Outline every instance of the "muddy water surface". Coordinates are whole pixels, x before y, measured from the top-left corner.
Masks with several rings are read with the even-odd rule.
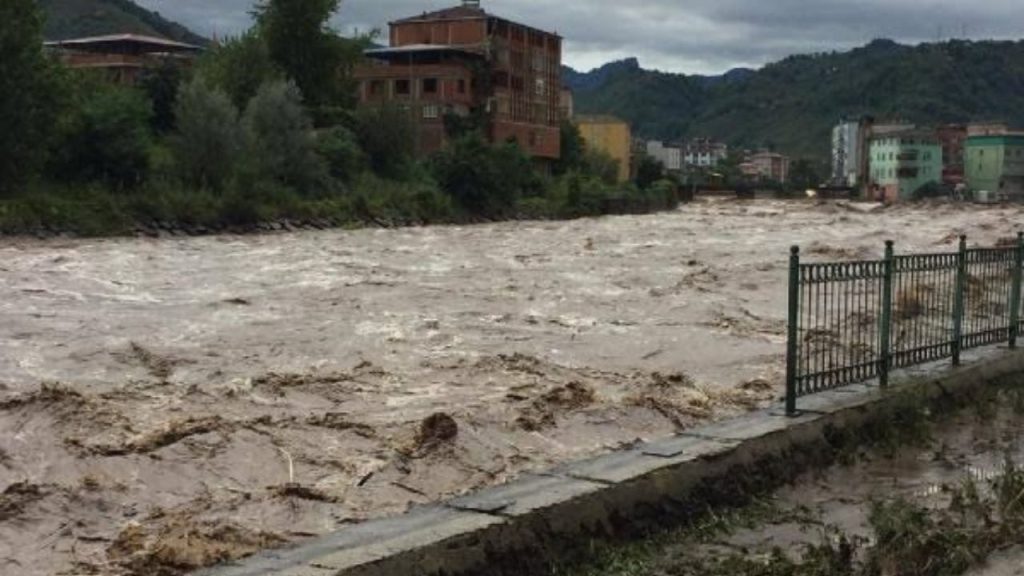
[[[789,244],[800,243],[810,258],[875,257],[887,237],[905,251],[950,250],[962,231],[983,245],[1014,235],[1022,220],[1018,208],[898,208],[871,213],[839,204],[704,201],[667,214],[548,223],[510,223],[469,227],[310,232],[282,235],[145,240],[0,241],[0,572],[30,575],[177,572],[303,538],[513,477],[519,473],[663,435],[764,404],[778,396],[783,372],[786,260]]]

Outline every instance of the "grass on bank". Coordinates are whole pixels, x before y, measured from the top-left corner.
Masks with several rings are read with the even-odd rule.
[[[135,190],[119,192],[99,184],[77,185],[36,185],[20,193],[0,198],[0,235],[26,235],[41,232],[63,232],[86,237],[129,235],[138,229],[161,224],[188,229],[245,231],[261,224],[287,220],[298,222],[322,221],[332,226],[458,224],[501,219],[568,219],[618,213],[644,213],[675,208],[679,202],[673,187],[669,185],[642,190],[632,186],[618,188],[599,184],[574,188],[571,179],[551,179],[540,193],[518,199],[513,209],[505,214],[483,217],[466,210],[428,179],[418,182],[389,180],[367,173],[362,175],[345,190],[315,195],[304,195],[282,186],[259,184],[247,191],[227,190],[219,193],[208,190],[192,190],[168,180],[154,180]]]

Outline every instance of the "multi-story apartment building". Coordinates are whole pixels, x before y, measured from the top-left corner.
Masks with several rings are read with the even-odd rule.
[[[790,158],[782,154],[766,151],[762,151],[748,156],[745,162],[740,165],[740,171],[749,178],[784,183],[789,180]]]
[[[965,165],[967,182],[971,189],[977,192],[986,192],[1000,196],[1016,199],[1024,199],[1024,132],[1015,132],[1005,131],[1004,133],[978,134],[968,137],[966,142]]]
[[[475,0],[464,0],[460,6],[390,22],[390,47],[366,51],[366,55],[375,64],[358,67],[357,72],[360,105],[394,104],[409,110],[416,130],[416,149],[421,156],[439,150],[446,143],[445,117],[450,114],[469,117],[474,112],[485,119],[481,127],[492,142],[515,141],[531,156],[542,161],[560,158],[561,84],[562,39],[559,35],[490,15]]]
[[[832,137],[832,183],[839,186],[856,187],[861,180],[862,169],[861,160],[863,152],[863,139],[868,127],[864,122],[844,121],[834,127]]]
[[[728,146],[725,144],[711,141],[707,139],[695,139],[686,144],[684,151],[684,163],[686,166],[702,168],[711,168],[716,166],[728,157]]]
[[[618,178],[620,182],[628,181],[631,176],[633,149],[633,143],[630,126],[627,122],[612,116],[600,115],[598,116],[576,116],[575,122],[579,129],[586,146],[592,149],[601,151],[607,154],[618,162],[619,168]]]
[[[132,34],[117,34],[64,40],[45,43],[45,47],[56,54],[62,63],[73,69],[88,70],[102,74],[106,80],[122,84],[135,84],[147,70],[159,67],[168,62],[188,64],[202,51],[202,47],[151,36]]]
[[[942,182],[953,186],[963,183],[965,175],[965,148],[968,132],[967,126],[960,124],[950,124],[939,127],[936,131],[936,135],[942,147]]]
[[[939,140],[933,131],[910,129],[900,131],[876,133],[871,140],[869,149],[871,193],[873,199],[888,202],[913,199],[916,192],[927,184],[942,182],[942,147]]]
[[[668,144],[661,141],[646,141],[646,154],[661,162],[665,167],[669,171],[679,172],[683,170],[684,164],[683,158],[684,154],[683,147],[678,145]]]

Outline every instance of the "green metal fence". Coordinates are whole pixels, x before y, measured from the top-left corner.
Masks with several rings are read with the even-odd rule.
[[[1000,343],[1015,347],[1021,328],[1021,293],[1024,235],[1020,233],[1014,246],[968,249],[966,237],[961,237],[958,252],[896,255],[893,242],[887,242],[882,260],[816,263],[802,263],[798,246],[792,249],[790,266],[786,409],[788,414],[796,415],[798,397],[876,379],[886,387],[892,370],[948,359],[959,365],[962,350]]]

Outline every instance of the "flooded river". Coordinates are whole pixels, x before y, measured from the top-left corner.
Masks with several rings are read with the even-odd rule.
[[[651,439],[763,405],[780,396],[783,373],[787,247],[800,243],[810,259],[876,257],[888,237],[903,251],[951,251],[960,232],[987,246],[1014,234],[1023,221],[1021,209],[938,206],[879,210],[835,204],[707,200],[661,215],[474,226],[318,232],[242,237],[33,241],[0,239],[0,574],[152,574],[158,567],[171,573],[307,537],[514,477],[521,472]]]

